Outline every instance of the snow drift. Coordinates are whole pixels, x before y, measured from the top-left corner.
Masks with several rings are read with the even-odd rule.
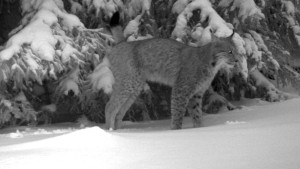
[[[184,123],[186,129],[175,131],[169,130],[169,121],[161,121],[138,123],[128,123],[125,129],[114,132],[108,132],[97,127],[88,128],[71,133],[43,140],[16,145],[0,146],[0,164],[1,168],[10,169],[14,169],[18,168],[29,169],[43,168],[47,169],[58,168],[82,168],[129,169],[164,169],[168,168],[179,169],[183,168],[188,169],[205,168],[214,169],[219,168],[242,169],[264,169],[268,168],[277,169],[287,169],[298,168],[300,164],[299,158],[300,154],[300,116],[299,112],[300,106],[300,99],[299,98],[275,104],[271,104],[258,100],[244,100],[243,109],[212,115],[205,115],[202,128],[191,129],[192,123]],[[1,143],[9,142],[13,139],[5,136],[8,135],[0,135]],[[16,139],[25,139],[26,137]]]

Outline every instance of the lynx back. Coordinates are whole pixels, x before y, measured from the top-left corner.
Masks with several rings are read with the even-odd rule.
[[[115,84],[105,85],[104,91],[112,91],[110,99],[106,106],[105,111],[106,123],[110,129],[117,129],[121,127],[122,120],[126,112],[134,102],[149,80],[150,81],[164,84],[172,87],[171,100],[171,114],[172,116],[171,129],[180,129],[182,126],[182,119],[187,109],[193,120],[194,127],[200,126],[202,113],[198,111],[190,111],[194,99],[193,97],[197,92],[197,100],[202,99],[202,95],[209,87],[217,72],[221,69],[231,69],[241,64],[241,57],[237,52],[232,40],[234,33],[230,37],[221,39],[217,38],[212,34],[212,42],[202,47],[191,47],[171,39],[156,38],[131,42],[121,42],[112,48],[105,58],[105,62],[97,66],[104,69],[103,74],[112,74],[115,79],[109,80]]]

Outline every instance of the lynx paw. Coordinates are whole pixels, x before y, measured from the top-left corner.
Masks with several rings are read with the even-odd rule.
[[[171,127],[172,130],[177,130],[182,129],[182,125],[174,124],[172,124]]]

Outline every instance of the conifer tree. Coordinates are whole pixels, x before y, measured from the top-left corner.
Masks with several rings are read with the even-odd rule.
[[[211,41],[210,31],[220,38],[229,36],[235,30],[234,41],[239,53],[244,59],[244,66],[238,75],[233,72],[223,71],[219,72],[206,95],[204,111],[214,113],[224,104],[228,106],[231,100],[238,100],[244,97],[252,98],[257,97],[270,101],[278,101],[290,98],[290,94],[283,92],[289,89],[299,94],[300,78],[299,72],[300,66],[299,50],[300,45],[299,8],[299,0],[152,0],[28,0],[19,2],[21,19],[14,29],[6,28],[1,32],[9,32],[1,36],[0,67],[1,100],[0,105],[0,126],[31,124],[63,120],[73,120],[84,114],[91,120],[98,122],[104,122],[104,108],[108,97],[99,89],[108,82],[99,75],[97,67],[104,56],[115,43],[108,26],[110,19],[115,12],[119,12],[124,38],[128,41],[136,41],[154,37],[163,38],[171,38],[191,46],[201,46]],[[169,113],[168,109],[170,89],[164,86],[150,83],[150,90],[146,89],[128,113],[128,120],[159,119],[168,117]],[[1,18],[5,12],[18,12],[12,6],[13,0],[3,0],[0,5]],[[248,75],[247,81],[241,79],[241,74]]]

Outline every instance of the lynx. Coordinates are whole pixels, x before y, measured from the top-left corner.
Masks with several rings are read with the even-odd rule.
[[[117,129],[121,127],[122,120],[126,112],[134,102],[148,81],[164,84],[172,87],[171,100],[171,129],[181,129],[184,115],[187,110],[192,118],[194,127],[200,126],[201,122],[201,113],[192,110],[192,102],[196,99],[201,99],[203,94],[209,87],[217,72],[223,68],[229,69],[241,65],[241,56],[238,54],[232,41],[234,31],[231,36],[227,38],[216,38],[212,33],[212,42],[202,47],[192,47],[171,39],[156,38],[130,42],[121,42],[114,46],[104,59],[104,61],[97,67],[111,71],[114,77],[114,82],[110,99],[106,106],[105,111],[106,122],[109,128],[113,130]],[[196,98],[192,98],[197,93]]]

